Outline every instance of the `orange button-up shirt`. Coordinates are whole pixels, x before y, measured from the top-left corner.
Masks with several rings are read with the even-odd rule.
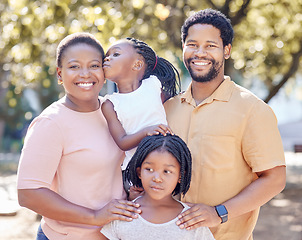
[[[167,101],[165,105],[168,123],[172,130],[186,142],[192,154],[193,161],[191,186],[183,201],[198,203],[202,203],[213,206],[220,204],[235,196],[257,178],[256,172],[267,170],[278,166],[285,165],[285,158],[281,138],[278,130],[276,118],[271,108],[255,95],[231,81],[229,77],[225,77],[225,79],[214,93],[197,106],[191,94],[191,84],[185,92]],[[210,228],[217,240],[228,239],[237,240],[252,239],[252,232],[257,221],[259,209],[230,220],[216,228]]]

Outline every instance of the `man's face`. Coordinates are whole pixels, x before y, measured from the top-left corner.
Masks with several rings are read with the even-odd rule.
[[[208,82],[214,79],[219,78],[223,78],[224,72],[224,62],[230,55],[231,45],[223,47],[223,42],[220,36],[220,31],[216,28],[211,25],[205,24],[195,24],[189,28],[187,37],[183,46],[183,57],[184,63],[190,74],[193,80],[197,82]]]

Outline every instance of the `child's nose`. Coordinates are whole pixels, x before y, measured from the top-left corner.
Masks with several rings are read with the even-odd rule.
[[[159,173],[155,172],[153,176],[153,181],[156,182],[162,182],[162,179]]]

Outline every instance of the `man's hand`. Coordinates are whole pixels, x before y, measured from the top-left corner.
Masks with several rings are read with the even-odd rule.
[[[188,230],[193,229],[195,229],[202,226],[210,227],[214,227],[220,224],[221,223],[221,219],[218,215],[214,207],[203,204],[195,204],[187,203],[191,208],[182,213],[178,216],[179,220],[175,223],[182,229],[184,228]]]

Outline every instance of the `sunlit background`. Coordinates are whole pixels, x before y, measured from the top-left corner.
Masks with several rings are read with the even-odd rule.
[[[57,44],[67,35],[75,32],[84,31],[92,33],[99,39],[105,50],[116,40],[127,37],[134,37],[145,41],[154,48],[158,55],[167,59],[175,65],[181,74],[183,91],[190,80],[182,62],[182,47],[180,37],[180,29],[185,19],[195,11],[209,7],[219,10],[231,19],[235,32],[231,58],[226,63],[226,73],[237,83],[249,89],[272,107],[277,117],[286,155],[288,167],[287,188],[263,208],[263,213],[270,218],[259,218],[255,233],[261,239],[289,239],[298,240],[302,239],[302,215],[301,198],[296,193],[301,195],[302,175],[302,156],[294,153],[295,145],[302,145],[302,70],[301,66],[302,44],[302,0],[153,0],[0,0],[0,159],[0,239],[14,239],[8,229],[16,236],[24,236],[16,239],[33,239],[38,222],[34,214],[25,210],[19,211],[15,185],[17,164],[28,124],[46,107],[54,101],[63,96],[62,87],[57,85],[55,59]],[[100,94],[103,96],[114,91],[114,84],[107,82]],[[1,218],[5,214],[16,214],[16,218]],[[261,238],[262,234],[270,233],[268,237]]]
[[[202,1],[198,0],[161,0],[126,0],[105,1],[89,0],[9,0],[0,2],[0,34],[0,152],[19,153],[26,129],[30,121],[52,102],[62,96],[62,88],[57,85],[55,70],[55,56],[57,43],[68,34],[80,31],[86,31],[94,34],[101,42],[106,50],[111,43],[118,39],[130,36],[144,40],[156,50],[159,56],[164,57],[171,61],[181,72],[184,89],[187,85],[188,76],[182,63],[182,51],[180,37],[180,29],[183,22],[192,12],[208,7],[219,9],[231,19],[236,34],[234,40],[231,58],[227,63],[226,73],[230,75],[234,81],[246,87],[272,106],[278,118],[280,125],[298,121],[302,119],[302,91],[301,68],[302,40],[302,0],[252,0],[233,0],[229,1],[217,0]],[[103,88],[101,95],[114,91],[111,84]],[[294,143],[285,143],[287,149],[292,149]]]

